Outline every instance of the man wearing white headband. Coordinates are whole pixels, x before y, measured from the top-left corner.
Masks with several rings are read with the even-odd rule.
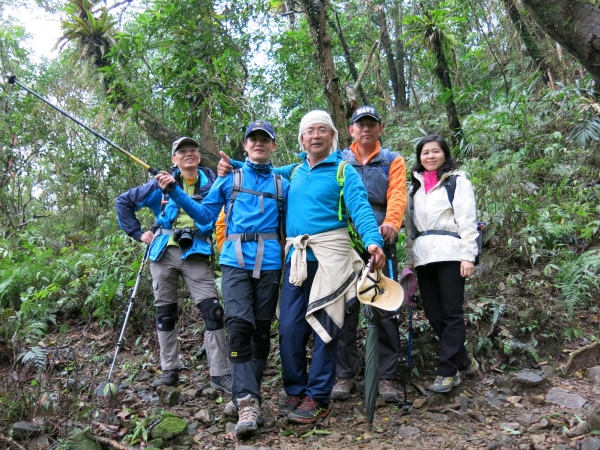
[[[297,423],[312,423],[329,414],[331,393],[335,381],[337,342],[342,330],[346,303],[356,297],[356,282],[363,262],[353,249],[348,232],[348,214],[352,219],[367,250],[375,259],[375,267],[382,268],[385,262],[383,243],[372,208],[369,204],[367,192],[356,170],[350,164],[341,166],[342,154],[337,150],[338,133],[328,113],[316,109],[302,118],[297,139],[305,152],[300,155],[303,162],[274,170],[290,180],[286,221],[286,254],[282,293],[279,305],[280,335],[280,352],[283,369],[283,383],[287,396],[279,411],[288,413],[288,420]],[[314,348],[309,374],[307,370],[306,346],[312,334],[314,338]],[[219,165],[220,176],[229,168],[229,159],[222,153],[223,159]],[[340,175],[344,180],[342,189]],[[231,161],[234,166],[240,163]]]

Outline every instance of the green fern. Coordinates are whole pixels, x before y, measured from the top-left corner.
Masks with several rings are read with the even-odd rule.
[[[23,364],[30,363],[34,365],[39,371],[43,369],[46,365],[48,352],[44,349],[40,347],[34,347],[29,350],[20,354],[16,360]]]
[[[567,142],[575,142],[583,148],[586,148],[591,142],[600,140],[600,117],[592,117],[588,120],[580,123],[567,135]]]
[[[590,300],[593,296],[593,292],[600,290],[600,286],[598,282],[598,277],[600,273],[600,252],[595,250],[580,254],[572,260],[566,262],[559,266],[559,270],[556,276],[557,281],[555,285],[561,292],[562,298],[570,316],[572,316],[576,306],[583,304]]]

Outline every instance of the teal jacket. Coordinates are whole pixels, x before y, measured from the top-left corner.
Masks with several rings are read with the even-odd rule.
[[[304,162],[273,169],[275,173],[281,174],[284,178],[291,179],[287,201],[286,230],[287,237],[293,237],[305,234],[311,235],[348,227],[347,210],[366,248],[371,244],[375,244],[382,248],[384,244],[380,234],[375,215],[368,201],[368,194],[360,177],[354,168],[348,164],[345,168],[344,199],[346,208],[343,209],[342,222],[338,217],[338,212],[340,188],[336,179],[338,165],[343,160],[341,151],[336,151],[310,169],[306,153],[299,154]],[[309,247],[307,255],[307,259],[311,261],[317,261]],[[241,162],[231,160],[233,167],[241,167]],[[288,260],[293,251],[293,247],[288,256]],[[298,167],[291,176],[293,168]]]

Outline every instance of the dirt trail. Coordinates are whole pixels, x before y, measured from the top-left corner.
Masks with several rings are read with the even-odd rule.
[[[142,421],[162,410],[170,411],[187,421],[187,434],[165,443],[165,448],[234,448],[334,449],[343,448],[395,449],[557,449],[600,450],[600,436],[581,423],[594,421],[593,412],[600,408],[600,369],[589,371],[598,356],[598,347],[578,358],[572,365],[576,370],[561,378],[548,363],[518,373],[477,373],[447,394],[429,395],[423,388],[431,382],[431,378],[415,379],[407,394],[412,405],[409,413],[402,409],[402,402],[377,406],[373,430],[369,430],[366,422],[362,392],[356,391],[346,402],[333,402],[331,414],[315,426],[287,424],[278,414],[278,401],[282,391],[277,352],[272,355],[263,384],[265,426],[253,437],[239,443],[232,432],[234,421],[222,415],[228,397],[209,388],[205,357],[192,357],[201,343],[201,334],[190,331],[181,334],[181,347],[188,357],[177,392],[179,400],[166,396],[161,400],[149,385],[159,374],[154,367],[157,359],[156,344],[151,338],[135,340],[121,351],[114,379],[122,388],[116,399],[97,398],[92,392],[108,373],[106,361],[111,359],[116,334],[74,327],[69,333],[49,336],[41,343],[46,350],[47,365],[38,373],[32,363],[14,365],[2,375],[4,417],[0,448],[18,448],[8,441],[10,424],[19,420],[43,424],[43,435],[32,441],[18,443],[24,448],[58,448],[59,440],[68,436],[73,429],[89,427],[92,435],[104,438],[103,448],[116,448],[110,442],[137,449],[146,448],[147,444],[132,437],[137,432],[140,438],[149,431]],[[18,415],[14,405],[25,401]],[[102,359],[94,355],[108,355]]]

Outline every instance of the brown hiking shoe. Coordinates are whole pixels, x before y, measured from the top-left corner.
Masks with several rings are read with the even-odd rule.
[[[339,378],[335,384],[332,390],[331,397],[334,400],[339,400],[343,401],[348,399],[354,384],[352,379]]]
[[[398,393],[393,384],[392,380],[383,379],[379,381],[379,386],[378,384],[379,392],[379,396],[386,402],[399,402],[399,397]]]

